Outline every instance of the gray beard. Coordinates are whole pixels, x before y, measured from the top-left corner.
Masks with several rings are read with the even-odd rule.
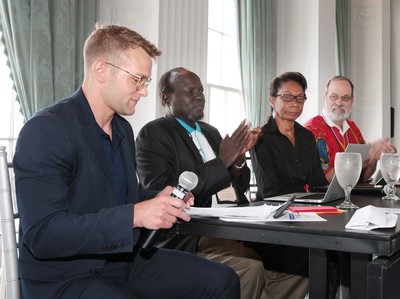
[[[350,113],[341,113],[331,112],[328,114],[330,119],[335,123],[341,123],[349,117]]]

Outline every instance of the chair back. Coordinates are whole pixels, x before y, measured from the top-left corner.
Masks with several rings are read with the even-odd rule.
[[[12,194],[10,181],[9,166],[7,159],[6,146],[0,146],[0,211],[1,227],[2,249],[6,278],[6,298],[15,299],[20,298],[20,290],[18,276],[18,259],[16,235],[15,222],[14,223],[15,218],[13,208]]]

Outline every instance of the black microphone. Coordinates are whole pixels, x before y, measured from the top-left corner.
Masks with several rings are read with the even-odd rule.
[[[184,171],[179,177],[179,182],[177,186],[170,195],[170,196],[179,198],[183,200],[184,200],[187,194],[196,187],[198,182],[198,178],[196,174],[192,172],[188,171]],[[145,250],[152,248],[157,239],[159,234],[159,230],[152,230],[145,240],[144,241],[141,247]]]

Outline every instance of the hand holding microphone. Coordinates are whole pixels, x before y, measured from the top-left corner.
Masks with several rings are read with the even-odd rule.
[[[186,171],[181,174],[179,178],[179,182],[177,186],[170,195],[170,196],[179,198],[183,200],[184,200],[187,194],[196,187],[198,182],[198,178],[196,174],[192,172]],[[159,230],[152,230],[151,232],[144,241],[141,247],[145,250],[152,248],[154,244],[157,240],[159,234]]]
[[[184,200],[187,194],[196,187],[198,182],[198,178],[196,174],[192,172],[188,171],[185,171],[180,175],[178,184],[171,194],[172,197],[176,197],[181,199]]]

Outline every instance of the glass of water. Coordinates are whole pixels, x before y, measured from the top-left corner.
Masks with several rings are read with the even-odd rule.
[[[362,159],[360,153],[344,153],[340,152],[335,154],[335,174],[340,185],[344,189],[345,193],[345,201],[336,207],[342,209],[356,209],[359,207],[352,203],[350,197],[351,191],[358,181],[359,180],[362,168]]]
[[[395,184],[398,179],[399,181],[400,173],[400,154],[394,153],[382,153],[380,158],[381,170],[382,175],[384,179],[387,184],[384,188],[386,195],[381,199],[386,199],[399,200],[399,197],[395,195],[396,189]]]

